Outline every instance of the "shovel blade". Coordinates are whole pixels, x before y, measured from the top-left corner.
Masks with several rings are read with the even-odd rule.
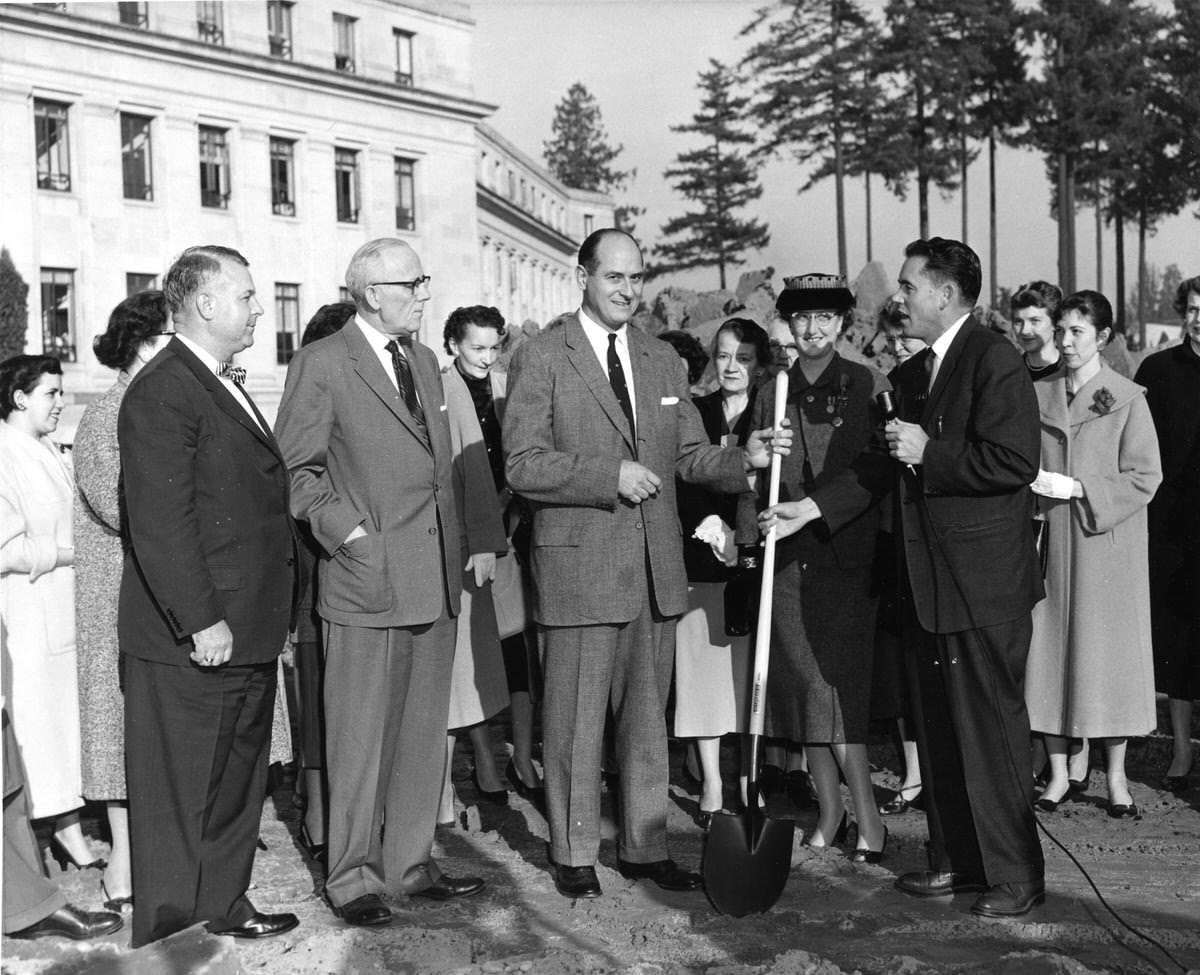
[[[708,898],[720,913],[736,917],[766,911],[776,903],[784,890],[790,872],[794,830],[794,821],[769,819],[756,809],[737,814],[722,813],[714,815],[708,831],[702,866],[702,873]]]

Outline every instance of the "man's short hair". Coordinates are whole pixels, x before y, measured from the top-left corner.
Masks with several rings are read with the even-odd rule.
[[[219,245],[199,245],[188,248],[177,257],[165,275],[162,291],[169,311],[173,314],[178,313],[184,305],[185,301],[222,272],[222,262],[232,262],[245,267],[249,266],[248,260],[235,249]]]
[[[1013,294],[1010,300],[1010,310],[1014,315],[1017,310],[1027,308],[1043,308],[1047,310],[1049,317],[1053,319],[1058,308],[1063,299],[1063,293],[1059,287],[1046,281],[1036,280],[1019,286]]]
[[[1193,292],[1200,296],[1200,275],[1183,280],[1177,288],[1173,303],[1173,310],[1182,317],[1186,314],[1188,294]]]
[[[598,265],[597,251],[601,243],[610,236],[620,236],[624,237],[634,244],[640,250],[640,246],[632,235],[617,228],[609,227],[596,230],[585,239],[580,248],[578,258],[578,264],[586,269],[590,273],[594,273]]]
[[[375,282],[381,272],[382,254],[390,248],[404,246],[404,242],[392,237],[385,237],[369,241],[358,248],[352,256],[345,274],[345,284],[358,308],[362,309],[366,307],[365,288]]]
[[[981,291],[982,275],[980,260],[977,254],[968,246],[960,241],[938,237],[926,239],[916,239],[905,248],[905,258],[916,257],[925,259],[924,274],[939,283],[953,283],[958,290],[964,304],[970,308],[974,305]]]

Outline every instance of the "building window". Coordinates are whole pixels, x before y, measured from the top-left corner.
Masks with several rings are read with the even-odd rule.
[[[127,272],[125,276],[126,280],[126,295],[129,296],[144,291],[158,288],[158,275],[153,273]]]
[[[73,279],[74,270],[42,267],[40,279],[44,354],[54,356],[63,361],[76,362],[76,327],[74,305],[75,292]]]
[[[353,302],[353,298],[349,289],[343,285],[338,287],[339,301],[346,302]]]
[[[68,104],[34,99],[37,176],[38,188],[67,192],[71,190],[68,137]]]
[[[594,216],[591,214],[584,214],[583,220],[584,222],[584,234],[585,238],[593,233],[594,229]]]
[[[517,196],[516,183],[517,178],[515,173],[511,168],[508,172],[508,194],[509,198],[515,201]]]
[[[337,216],[339,222],[357,223],[359,212],[359,172],[358,151],[335,147],[335,185]]]
[[[293,53],[292,28],[292,11],[293,3],[282,0],[268,0],[267,6],[268,18],[268,27],[270,55],[291,60]]]
[[[230,196],[230,165],[226,130],[207,126],[199,126],[200,183],[201,203],[204,207],[227,209]]]
[[[143,28],[148,27],[148,4],[144,2],[118,2],[119,22],[132,27]]]
[[[272,203],[273,213],[285,216],[295,216],[294,168],[294,141],[281,138],[270,137],[270,164]]]
[[[196,5],[198,38],[203,42],[214,45],[224,45],[222,3],[218,0],[198,0]]]
[[[396,229],[411,231],[415,229],[415,164],[413,160],[396,156],[394,160],[394,171],[396,195]]]
[[[396,60],[395,81],[400,87],[413,87],[414,82],[413,61],[413,34],[399,29],[393,29]]]
[[[356,70],[354,57],[355,43],[355,29],[356,19],[347,15],[334,13],[333,17],[334,37],[334,54],[335,70],[353,74]]]
[[[276,283],[275,288],[276,334],[276,352],[277,364],[284,365],[289,363],[298,346],[301,332],[299,301],[299,285],[293,284]]]
[[[120,120],[123,186],[123,194],[126,199],[153,200],[151,144],[151,118],[121,112]]]

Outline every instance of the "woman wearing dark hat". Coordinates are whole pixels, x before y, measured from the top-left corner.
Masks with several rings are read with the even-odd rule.
[[[848,818],[840,797],[839,778],[845,778],[853,801],[858,837],[852,861],[878,863],[888,838],[874,799],[866,747],[877,596],[872,587],[872,566],[880,519],[877,505],[831,536],[823,530],[800,532],[781,541],[777,549],[766,733],[804,748],[821,810],[816,828],[805,839],[810,846],[825,847],[845,840]],[[866,447],[878,422],[875,395],[888,387],[885,379],[872,369],[840,357],[835,348],[855,302],[842,276],[810,274],[784,280],[786,287],[777,301],[778,312],[789,324],[799,355],[790,369],[787,413],[794,435],[792,452],[782,460],[781,503],[796,502],[850,465]],[[757,398],[750,428],[772,424],[773,380]],[[739,541],[749,541],[756,532],[754,504],[744,501],[739,510]],[[759,482],[758,507],[765,507],[766,477]]]

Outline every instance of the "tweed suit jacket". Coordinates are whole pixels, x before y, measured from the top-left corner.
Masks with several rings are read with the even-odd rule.
[[[275,430],[292,479],[292,511],[298,519],[306,520],[323,552],[319,565],[317,612],[328,621],[348,626],[377,627],[413,627],[436,621],[448,603],[450,615],[457,615],[462,586],[459,535],[454,498],[451,439],[438,364],[432,350],[416,342],[408,352],[413,378],[426,419],[428,437],[424,435],[354,319],[340,331],[299,350],[290,363]],[[361,525],[367,535],[344,545],[353,528]]]
[[[1010,342],[969,317],[954,338],[926,396],[925,352],[908,360],[891,373],[899,418],[920,425],[930,438],[915,474],[875,453],[864,455],[852,470],[812,495],[833,530],[850,519],[889,478],[900,476],[896,525],[900,528],[905,565],[919,621],[928,632],[949,633],[1009,622],[1027,613],[1044,594],[1032,532],[1033,499],[1028,486],[1038,474],[1041,436],[1038,406],[1027,368]]]
[[[535,618],[545,626],[574,626],[632,621],[643,609],[647,573],[656,607],[663,616],[679,615],[687,609],[687,586],[674,477],[732,494],[748,489],[741,448],[712,446],[690,397],[684,365],[672,347],[628,326],[628,338],[636,411],[636,443],[606,374],[576,316],[522,344],[511,360],[503,428],[507,478],[513,490],[533,503],[532,561],[535,586]],[[622,460],[637,460],[663,481],[659,494],[636,506],[618,497],[619,469]]]
[[[282,455],[263,418],[257,424],[214,373],[176,338],[132,379],[118,413],[118,436],[129,544],[120,589],[118,623],[121,652],[141,659],[190,667],[191,635],[225,619],[233,635],[232,665],[266,663],[277,657],[284,645],[294,611],[297,537],[288,509],[289,485]]]

